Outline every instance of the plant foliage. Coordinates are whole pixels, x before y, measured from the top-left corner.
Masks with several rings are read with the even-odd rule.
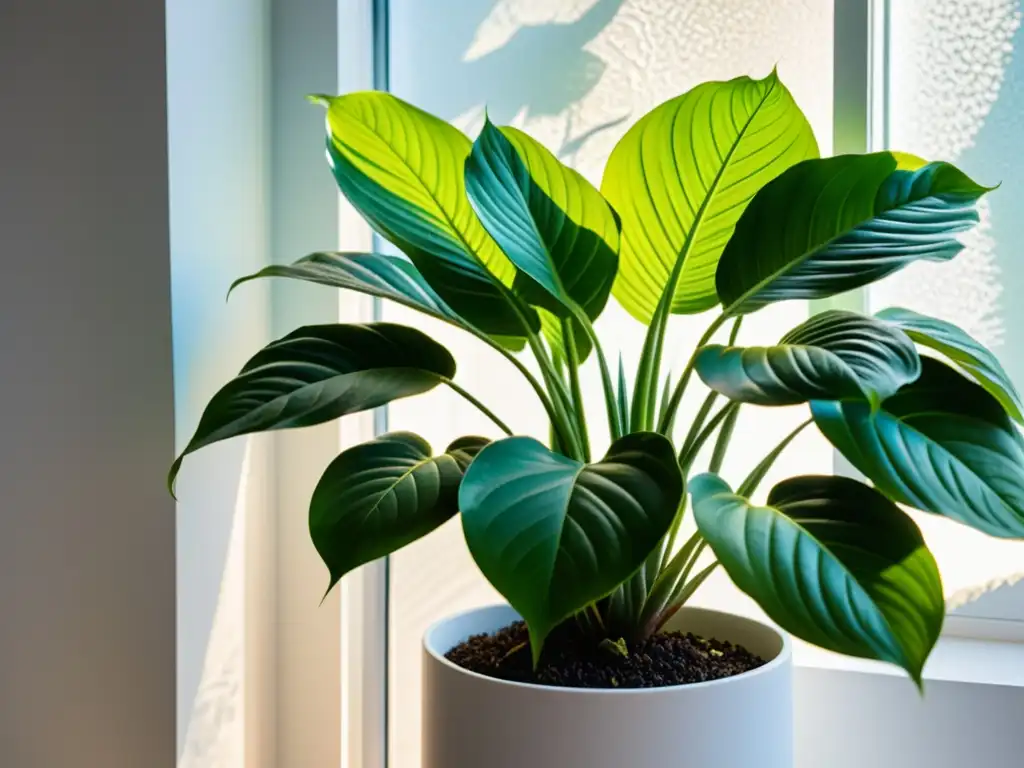
[[[394,432],[345,450],[328,466],[313,494],[309,512],[312,541],[328,566],[331,588],[350,570],[410,543],[458,515],[471,553],[484,575],[527,621],[535,662],[549,632],[564,621],[575,621],[598,642],[633,643],[657,631],[718,565],[784,629],[825,649],[895,663],[917,681],[943,624],[943,591],[936,563],[903,505],[948,517],[997,537],[1024,537],[1024,404],[993,353],[944,320],[893,307],[873,317],[836,309],[813,316],[782,337],[738,345],[740,319],[778,301],[823,298],[867,285],[922,259],[948,261],[963,248],[956,236],[977,221],[976,201],[989,191],[949,164],[888,152],[820,158],[809,123],[775,72],[764,78],[705,83],[651,111],[629,130],[611,153],[599,190],[522,130],[485,123],[475,141],[441,120],[384,92],[313,98],[327,109],[327,156],[341,191],[372,227],[404,255],[322,252],[242,278],[280,277],[331,286],[396,302],[463,329],[511,361],[531,386],[551,423],[548,443],[514,434],[497,413],[455,383],[455,360],[445,348],[419,330],[385,323],[305,327],[267,346],[212,398],[192,439],[171,470],[171,484],[185,455],[219,440],[260,431],[312,425],[448,385],[495,421],[504,438],[460,437],[439,454],[414,433]],[[807,407],[810,417],[734,486],[718,475],[742,405]],[[778,483],[761,503],[753,500],[770,466],[803,428],[814,424],[867,480],[803,475]],[[612,297],[648,328],[638,368],[630,378],[620,359],[614,376],[593,326]],[[717,310],[681,375],[661,371],[666,332],[671,316]],[[611,445],[593,457],[579,367],[589,355],[597,360]],[[677,418],[683,393],[697,379],[709,388],[703,405],[688,425]],[[697,533],[676,545],[683,518],[691,507]],[[924,346],[949,361],[918,354]],[[709,466],[696,467],[712,444]]]

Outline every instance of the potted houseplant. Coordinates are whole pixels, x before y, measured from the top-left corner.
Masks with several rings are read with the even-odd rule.
[[[327,467],[309,503],[310,531],[335,585],[344,574],[427,534],[458,513],[475,563],[509,603],[436,624],[425,639],[425,768],[622,766],[705,765],[720,768],[781,768],[792,763],[789,633],[836,652],[895,663],[917,683],[943,623],[944,603],[939,571],[914,522],[898,504],[943,515],[998,537],[1024,536],[1024,449],[1021,399],[992,353],[954,325],[898,308],[867,316],[843,310],[823,311],[766,346],[736,346],[742,319],[775,301],[825,298],[870,284],[920,259],[949,260],[962,249],[955,236],[978,220],[974,203],[988,191],[950,164],[889,152],[821,158],[808,122],[774,71],[768,78],[706,83],[654,109],[629,130],[611,154],[599,190],[520,130],[486,123],[474,142],[445,122],[382,92],[313,98],[327,108],[329,162],[342,192],[370,225],[406,255],[323,252],[243,278],[285,277],[357,291],[405,305],[464,329],[510,360],[532,387],[551,422],[547,441],[511,434],[496,403],[485,405],[453,381],[457,364],[445,347],[416,329],[383,322],[303,327],[262,349],[212,398],[183,456],[219,440],[249,433],[317,424],[446,385],[493,419],[506,438],[459,437],[439,453],[411,432],[393,432],[344,451]],[[742,478],[718,476],[740,406],[806,406],[809,418]],[[754,501],[769,467],[800,430],[814,424],[866,479],[805,475],[785,480]],[[634,378],[612,370],[592,326],[611,296],[649,329]],[[683,605],[717,566],[760,605],[779,627]],[[717,310],[682,374],[663,378],[661,359],[671,317]],[[584,414],[578,369],[589,356],[596,358],[606,403],[603,414]],[[701,380],[709,392],[689,424],[677,419],[683,392]],[[607,419],[611,444],[599,450],[589,438],[588,419]],[[698,532],[681,542],[680,522],[692,514]],[[520,359],[528,347],[537,375]]]

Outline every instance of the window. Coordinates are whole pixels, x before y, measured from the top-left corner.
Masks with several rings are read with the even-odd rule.
[[[596,183],[606,157],[622,133],[649,108],[703,80],[766,75],[775,65],[810,119],[823,154],[889,147],[954,161],[985,183],[1003,181],[1007,191],[983,207],[982,225],[968,236],[968,250],[953,265],[916,267],[871,290],[838,299],[873,311],[895,304],[925,309],[954,321],[997,350],[1020,385],[1024,385],[1024,353],[1013,349],[1013,333],[1024,333],[1024,311],[1009,299],[1024,287],[1024,266],[1009,263],[1021,196],[1012,192],[1024,179],[1012,139],[1018,132],[1013,109],[1024,96],[1024,68],[1013,61],[1021,17],[1014,1],[853,0],[778,0],[772,3],[713,0],[365,0],[377,8],[377,40],[387,42],[389,90],[475,134],[486,107],[493,121],[523,126]],[[499,599],[471,562],[457,521],[393,555],[387,565],[360,576],[359,611],[383,624],[377,639],[388,646],[385,663],[359,675],[364,706],[358,728],[363,739],[375,728],[374,767],[405,768],[418,767],[420,716],[420,640],[427,626],[444,615]],[[395,306],[384,306],[383,318],[425,328],[450,348],[460,365],[459,383],[509,417],[517,431],[543,435],[547,426],[527,387],[503,360],[468,335]],[[948,595],[959,602],[993,580],[1012,576],[1022,561],[1020,544],[992,540],[945,520],[919,514],[944,571]],[[441,390],[390,406],[389,424],[419,433],[437,445],[463,434],[493,434],[492,424],[449,392]],[[725,472],[743,472],[803,417],[803,409],[747,409],[737,428],[744,438],[729,454]],[[810,431],[791,446],[771,476],[833,470],[838,457],[824,439]],[[610,359],[621,351],[630,371],[643,338],[642,329],[612,302],[599,322],[602,338],[611,339]],[[972,619],[1024,622],[1024,585],[1000,590],[959,612]],[[746,328],[740,339],[775,339],[818,307],[794,301],[758,315],[757,328]],[[721,572],[703,586],[695,602],[758,613]],[[681,317],[674,320],[675,348],[689,350],[709,320]],[[983,633],[978,623],[950,622],[955,632]],[[599,383],[591,370],[588,395],[598,408]]]

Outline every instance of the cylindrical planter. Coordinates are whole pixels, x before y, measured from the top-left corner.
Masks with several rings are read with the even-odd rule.
[[[666,627],[740,644],[768,661],[763,667],[729,678],[697,684],[649,689],[570,689],[501,681],[464,670],[443,657],[446,652],[472,635],[493,632],[519,618],[508,605],[468,611],[437,623],[429,629],[424,639],[423,734],[423,768],[793,768],[791,647],[788,638],[776,630],[748,618],[697,608],[682,608]]]

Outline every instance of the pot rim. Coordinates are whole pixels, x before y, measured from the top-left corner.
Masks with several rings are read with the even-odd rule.
[[[506,609],[515,614],[514,609],[506,603],[494,603],[461,611],[433,622],[424,633],[422,643],[424,650],[434,661],[442,666],[485,683],[528,690],[579,696],[596,695],[667,695],[684,691],[696,691],[722,685],[737,684],[775,671],[781,667],[790,665],[792,655],[792,645],[789,635],[775,627],[749,617],[697,606],[684,606],[679,612],[696,612],[746,621],[774,634],[781,642],[781,649],[775,657],[760,667],[733,676],[707,681],[649,688],[583,688],[546,685],[505,680],[484,675],[464,668],[448,660],[444,655],[449,649],[440,652],[431,641],[434,634],[444,625],[471,615],[497,609]]]

